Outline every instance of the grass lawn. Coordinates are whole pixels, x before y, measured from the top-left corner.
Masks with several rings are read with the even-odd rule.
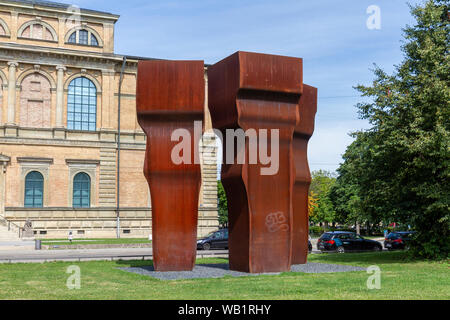
[[[363,238],[368,239],[374,240],[377,239],[384,239],[384,236],[380,235],[382,236],[362,236]]]
[[[146,238],[119,238],[121,239],[113,238],[106,238],[104,239],[73,239],[72,243],[66,239],[45,239],[41,240],[42,245],[79,245],[100,244],[125,244],[148,243],[152,242]]]
[[[450,275],[448,262],[408,261],[404,252],[379,252],[377,253],[331,254],[315,254],[309,256],[309,261],[314,262],[345,264],[365,267],[376,264],[381,270],[381,289],[367,290],[366,283],[369,275],[365,271],[323,274],[285,273],[278,275],[253,276],[236,278],[228,276],[220,279],[203,279],[164,281],[116,269],[120,267],[148,265],[152,261],[106,261],[73,263],[69,262],[56,262],[40,264],[0,264],[0,299],[399,299],[450,299]],[[67,267],[74,264],[81,268],[81,290],[69,290],[65,285],[69,276],[66,272]],[[197,263],[225,263],[226,259],[210,258],[212,259],[199,259]]]

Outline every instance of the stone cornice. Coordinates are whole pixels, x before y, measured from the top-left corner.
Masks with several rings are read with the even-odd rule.
[[[39,138],[22,138],[0,137],[0,145],[18,145],[41,146],[53,146],[70,147],[77,148],[75,147],[90,148],[116,148],[118,143],[103,141],[94,141],[72,140],[45,139]],[[144,151],[146,146],[145,142],[137,143],[121,142],[121,150],[140,150]]]
[[[47,207],[35,208],[13,207],[5,207],[5,211],[84,211],[89,212],[89,211],[93,212],[98,211],[109,211],[116,212],[118,208],[114,207],[94,207],[84,208],[62,207]],[[119,210],[124,212],[127,211],[150,211],[152,207],[121,207]],[[88,219],[87,217],[82,219]],[[125,217],[121,219],[126,219]],[[129,219],[131,218],[126,218]]]
[[[53,164],[53,158],[49,158],[33,157],[17,157],[17,162],[20,163],[40,163]]]
[[[0,56],[2,60],[7,61],[15,60],[24,63],[35,64],[38,60],[40,65],[51,65],[60,64],[69,67],[92,69],[99,69],[103,70],[108,69],[113,71],[117,65],[121,65],[123,61],[123,56],[114,54],[72,50],[72,49],[44,47],[32,45],[27,45],[7,43],[0,43]],[[138,60],[127,59],[128,72],[133,72],[137,67]]]
[[[19,11],[30,14],[34,14],[38,11],[40,11],[40,15],[45,12],[43,16],[47,16],[55,18],[62,17],[69,17],[74,13],[68,11],[69,5],[58,7],[52,6],[48,6],[42,3],[29,3],[9,1],[7,0],[1,2],[0,7],[11,10]],[[80,14],[81,18],[94,22],[105,22],[114,23],[118,20],[120,16],[115,14],[80,8]]]
[[[116,212],[118,208],[114,207],[96,207],[84,208],[62,207],[49,207],[35,208],[13,207],[5,207],[5,211],[87,211],[85,212],[94,211],[111,211]],[[151,211],[153,207],[121,207],[119,210],[122,212],[131,211]],[[198,211],[215,211],[218,209],[217,206],[205,207],[198,206]],[[210,218],[204,217],[198,217],[199,220],[207,220]],[[127,220],[133,218],[126,217],[121,218]]]
[[[100,164],[100,160],[81,159],[80,159],[66,159],[66,164],[70,165],[71,164],[81,164],[98,165]]]
[[[0,144],[46,145],[47,146],[66,146],[75,147],[98,148],[100,147],[117,148],[117,138],[118,132],[114,129],[100,129],[97,131],[82,131],[68,130],[65,128],[24,128],[15,126],[13,127],[4,125],[0,125]],[[145,149],[146,141],[145,133],[140,130],[134,131],[126,130],[121,132],[121,149],[140,150]]]

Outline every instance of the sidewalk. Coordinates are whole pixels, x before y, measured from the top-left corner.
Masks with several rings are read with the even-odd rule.
[[[0,263],[37,262],[66,261],[81,261],[104,260],[148,260],[152,259],[152,248],[115,248],[113,249],[85,249],[79,250],[75,249],[61,250],[16,250],[0,251]],[[228,257],[228,250],[210,250],[206,251],[197,251],[197,258],[216,257]]]
[[[3,251],[7,251],[14,250],[16,251],[21,250],[34,250],[35,246],[35,242],[33,241],[24,241],[18,240],[16,241],[0,241],[0,255]]]

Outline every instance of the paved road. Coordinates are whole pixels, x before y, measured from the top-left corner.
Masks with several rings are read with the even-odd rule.
[[[119,260],[152,259],[152,248],[125,248],[91,249],[78,249],[56,250],[35,250],[31,247],[27,247],[20,250],[16,250],[9,248],[9,250],[2,250],[0,245],[0,263],[29,262],[67,261],[111,260]],[[198,258],[207,257],[228,257],[228,250],[210,250],[206,251],[200,250],[196,252]],[[316,254],[321,252],[317,250],[316,239],[312,240],[313,249],[312,253]]]

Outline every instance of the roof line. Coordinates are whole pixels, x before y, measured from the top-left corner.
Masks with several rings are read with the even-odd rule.
[[[20,5],[29,6],[34,8],[38,8],[40,7],[56,9],[62,10],[66,10],[72,7],[74,5],[69,4],[50,1],[42,0],[5,0],[0,4],[13,5],[15,4]],[[108,16],[117,20],[120,16],[118,15],[107,12],[89,9],[84,8],[80,8],[81,13],[91,14],[104,15]]]

